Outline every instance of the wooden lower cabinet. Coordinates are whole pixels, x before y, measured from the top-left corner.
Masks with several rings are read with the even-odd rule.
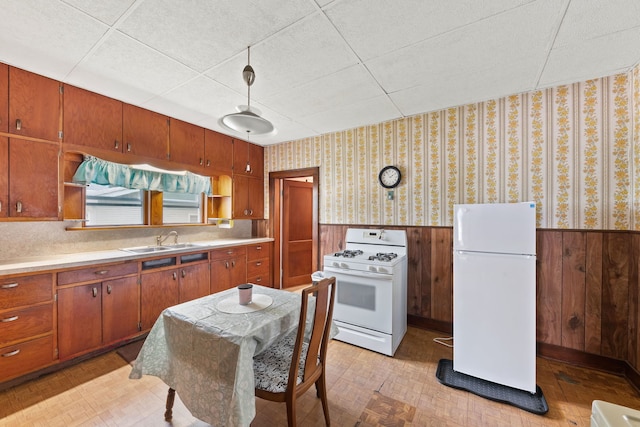
[[[269,243],[264,243],[247,246],[247,282],[269,287],[272,287],[271,272],[271,257],[272,243],[268,242]]]
[[[141,328],[143,331],[151,328],[163,310],[168,307],[179,303],[178,271],[172,269],[147,272],[141,275],[140,299],[141,309]]]
[[[184,265],[179,268],[179,301],[180,303],[188,301],[208,295],[210,292],[209,267],[209,263],[200,263],[202,264]]]
[[[54,342],[52,334],[35,339],[0,348],[0,382],[21,376],[28,373],[52,364],[54,360],[53,355]]]
[[[247,270],[246,257],[246,247],[228,247],[230,248],[218,249],[211,252],[211,293],[219,292],[233,287],[246,282],[246,274]]]
[[[127,338],[138,333],[138,291],[137,280],[136,276],[132,276],[96,283],[69,287],[58,290],[58,334],[59,354],[60,360],[65,360],[75,356]]]

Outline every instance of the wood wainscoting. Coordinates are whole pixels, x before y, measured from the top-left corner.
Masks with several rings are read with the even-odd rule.
[[[543,356],[605,370],[614,365],[619,374],[620,366],[624,366],[624,375],[640,390],[640,288],[639,279],[640,247],[640,233],[633,231],[606,231],[537,229],[537,329],[538,353]],[[406,229],[408,241],[408,294],[407,309],[409,324],[450,333],[453,321],[452,227],[390,227],[356,225],[351,227],[368,228]],[[344,238],[348,225],[320,224],[320,255],[342,250],[344,246]]]

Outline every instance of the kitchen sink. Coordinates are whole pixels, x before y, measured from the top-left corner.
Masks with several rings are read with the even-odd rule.
[[[123,248],[119,250],[139,254],[155,253],[160,252],[165,252],[175,250],[185,249],[195,247],[199,247],[199,245],[191,243],[181,243],[177,244],[161,246],[157,245],[149,246],[134,247],[130,248]]]

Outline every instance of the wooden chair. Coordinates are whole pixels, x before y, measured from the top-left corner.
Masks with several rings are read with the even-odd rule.
[[[332,319],[335,294],[335,277],[324,279],[302,291],[302,302],[298,329],[281,340],[254,358],[255,391],[257,397],[276,402],[286,402],[288,426],[296,426],[296,399],[304,393],[315,383],[317,391],[317,396],[321,399],[326,425],[330,425],[329,411],[326,392],[325,366]],[[316,295],[315,308],[310,334],[305,338],[305,331],[310,329],[306,323],[309,300],[312,295]]]

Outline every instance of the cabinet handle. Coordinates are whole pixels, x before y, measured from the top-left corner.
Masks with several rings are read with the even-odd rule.
[[[228,269],[229,267],[229,263],[227,260],[225,263],[225,268]]]
[[[17,281],[12,283],[4,284],[1,286],[0,287],[1,289],[5,289],[16,288],[18,285]]]
[[[0,321],[0,322],[5,323],[6,323],[18,320],[19,316],[13,316],[11,317],[5,318],[1,320]]]
[[[98,293],[98,291],[97,287],[93,287],[92,289],[92,293],[94,298],[97,297]]]
[[[261,266],[262,264],[262,262],[256,262],[256,266]]]
[[[21,119],[16,119],[16,130],[20,131],[22,126],[22,124]]]
[[[248,215],[249,213],[249,212],[246,208],[244,211],[244,215]]]
[[[207,160],[206,166],[209,167],[211,166],[211,161],[209,160]]]
[[[131,152],[131,143],[127,143],[127,152]]]
[[[235,261],[234,259],[231,263],[232,267],[235,267]]]
[[[100,270],[95,272],[96,275],[103,275],[107,274],[109,270]]]
[[[0,200],[0,213],[2,210],[2,203]]]
[[[109,285],[107,287],[107,293],[110,294],[112,293],[112,287],[113,286]]]
[[[119,142],[118,140],[114,140],[114,149],[119,150]]]
[[[16,204],[16,212],[18,213],[22,213],[22,204],[19,200]]]
[[[17,355],[19,352],[20,354],[20,349],[16,349],[16,350],[6,353],[2,354],[2,357],[9,357]]]
[[[262,250],[262,246],[256,246],[255,249],[258,250]]]
[[[181,277],[184,278],[186,277],[186,271],[183,269],[181,272]]]
[[[253,215],[253,211],[251,208],[249,211],[249,215]]]
[[[258,277],[256,278],[255,279],[256,282],[261,282],[261,277]]]
[[[174,271],[172,274],[173,280],[177,280],[177,273]]]
[[[204,163],[204,162],[203,158],[200,158],[199,160],[199,164],[201,167]]]

